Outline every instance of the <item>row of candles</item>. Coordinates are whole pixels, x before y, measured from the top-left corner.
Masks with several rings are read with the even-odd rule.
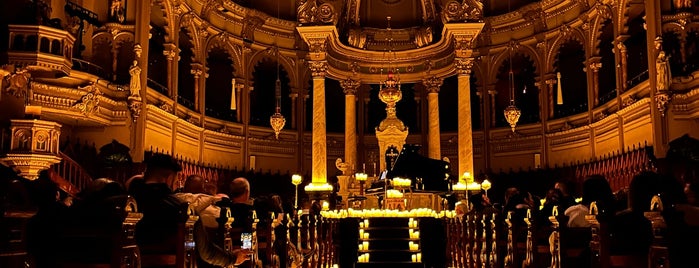
[[[481,183],[477,183],[474,179],[469,172],[465,172],[460,179],[456,184],[452,184],[452,191],[475,191],[484,190],[487,192],[491,188],[492,184],[486,179]]]
[[[382,218],[387,217],[403,218],[418,217],[433,217],[435,218],[444,217],[443,211],[439,213],[429,208],[417,208],[409,210],[385,209],[370,209],[356,210],[349,208],[346,210],[335,210],[321,211],[321,216],[328,218],[373,218],[378,217]]]
[[[368,210],[354,211],[350,212],[347,210],[321,211],[321,217],[338,219],[343,218],[362,218],[385,217],[405,218],[408,217],[422,217],[445,218],[454,218],[456,215],[456,210],[451,210],[441,211],[438,213],[433,211],[421,213],[416,212],[420,209],[414,209],[409,211],[389,210],[376,211]],[[369,227],[364,222],[360,222],[360,228]],[[411,228],[417,228],[417,221],[415,221],[415,225]]]

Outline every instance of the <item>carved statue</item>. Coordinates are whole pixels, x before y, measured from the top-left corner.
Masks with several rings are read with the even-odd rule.
[[[692,0],[673,0],[673,2],[675,9],[685,9],[692,8]]]
[[[110,18],[115,21],[121,23],[125,22],[125,8],[124,4],[122,0],[112,0],[110,7]]]
[[[140,81],[141,68],[138,65],[138,61],[134,60],[132,67],[129,69],[130,79],[130,85],[129,83],[131,95],[129,96],[140,97],[141,82]]]
[[[668,58],[665,54],[665,52],[661,50],[658,55],[656,59],[657,85],[657,91],[662,91],[669,90],[671,82],[671,75],[669,63]]]

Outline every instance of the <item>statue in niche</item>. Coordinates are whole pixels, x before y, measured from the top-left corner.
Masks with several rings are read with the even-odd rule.
[[[662,42],[663,42],[661,37],[656,37],[654,42],[656,51],[658,51],[658,55],[656,58],[656,85],[657,83],[656,90],[661,91],[669,90],[671,82],[671,72],[669,64],[669,58],[666,54],[662,47]]]
[[[687,9],[692,8],[693,0],[673,0],[673,4],[676,10],[677,9]]]
[[[125,5],[124,0],[113,0],[111,1],[110,10],[110,18],[114,21],[121,23],[125,22]]]
[[[140,44],[135,44],[134,46],[135,58],[132,66],[129,70],[130,78],[130,93],[131,91],[130,97],[140,98],[141,83],[140,79],[141,69],[138,65],[139,64],[138,59],[140,59],[142,50]]]

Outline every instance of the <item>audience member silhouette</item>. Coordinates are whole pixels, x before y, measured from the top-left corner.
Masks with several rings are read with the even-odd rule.
[[[602,175],[590,175],[583,181],[582,192],[582,199],[581,203],[570,207],[565,210],[565,215],[569,217],[567,226],[572,228],[579,227],[590,227],[590,225],[584,217],[589,214],[590,203],[596,202],[598,209],[598,213],[602,215],[613,215],[614,205],[614,195],[608,182]]]
[[[613,263],[616,256],[628,256],[626,264],[629,267],[647,267],[647,259],[649,248],[653,238],[651,222],[645,218],[644,212],[649,210],[652,197],[661,191],[660,179],[658,175],[652,172],[643,172],[633,177],[629,185],[628,209],[618,212],[610,223],[610,251]]]
[[[47,169],[40,172],[39,177],[32,183],[33,189],[33,198],[38,210],[36,214],[30,218],[27,224],[26,240],[27,242],[27,250],[37,268],[52,267],[58,266],[56,262],[59,253],[55,249],[59,248],[62,242],[59,238],[59,232],[61,228],[61,216],[67,213],[68,208],[60,199],[61,194],[58,185],[50,180]]]

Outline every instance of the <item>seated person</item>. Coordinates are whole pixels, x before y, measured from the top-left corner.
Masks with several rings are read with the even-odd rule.
[[[225,186],[225,195],[220,202],[217,203],[218,206],[223,206],[228,207],[234,220],[230,227],[241,232],[252,232],[252,225],[253,221],[252,216],[254,208],[250,199],[250,185],[247,179],[240,177],[233,180]],[[239,238],[232,237],[233,245],[239,247],[243,245]]]
[[[210,228],[214,229],[218,227],[218,223],[216,220],[220,215],[220,208],[214,204],[221,200],[221,196],[215,196],[207,193],[205,178],[198,175],[191,175],[186,178],[182,191],[178,193],[174,194],[180,201],[188,203],[193,207],[195,214],[199,216],[205,228]]]
[[[38,208],[37,213],[28,220],[26,228],[26,232],[27,252],[34,261],[37,268],[50,267],[57,267],[56,261],[59,254],[55,249],[60,247],[63,241],[59,241],[59,232],[61,228],[61,219],[68,211],[68,207],[60,200],[61,192],[57,184],[50,180],[47,169],[40,172],[39,176],[36,180],[31,182],[33,202]]]
[[[603,176],[599,175],[591,175],[584,180],[582,190],[582,199],[581,203],[570,207],[565,210],[565,215],[569,217],[567,226],[573,228],[577,228],[581,227],[586,228],[591,226],[584,217],[589,214],[589,207],[592,202],[596,202],[600,214],[604,214],[613,215],[614,203],[615,205],[613,193],[609,184]]]
[[[642,172],[634,177],[629,184],[628,208],[617,213],[610,223],[610,255],[615,256],[621,255],[634,257],[633,259],[643,262],[647,262],[648,251],[653,239],[652,228],[651,222],[644,217],[644,212],[650,209],[651,198],[660,191],[660,180],[656,173],[648,172]]]

